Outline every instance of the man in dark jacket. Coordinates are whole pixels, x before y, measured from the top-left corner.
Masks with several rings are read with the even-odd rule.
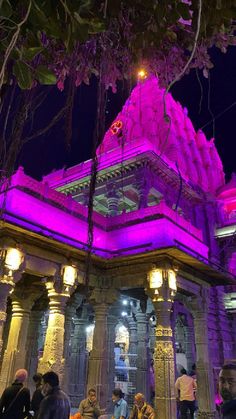
[[[59,387],[59,380],[58,375],[54,372],[50,371],[43,375],[43,386],[42,391],[45,396],[43,400],[41,401],[38,415],[38,419],[69,419],[70,413],[70,404],[69,400],[67,396]]]
[[[29,390],[25,387],[24,388],[23,384],[26,380],[28,375],[26,369],[21,369],[16,372],[15,376],[15,380],[12,385],[6,388],[3,393],[0,402],[0,418],[9,419],[24,419],[28,415],[30,407],[30,394]]]
[[[31,410],[34,414],[33,415],[34,419],[37,419],[40,405],[41,402],[44,397],[42,393],[42,374],[38,373],[37,373],[33,376],[33,380],[36,388],[32,396],[31,403]]]
[[[223,404],[221,410],[223,419],[236,419],[236,364],[227,364],[222,367],[220,372],[219,379],[219,390],[223,400]]]

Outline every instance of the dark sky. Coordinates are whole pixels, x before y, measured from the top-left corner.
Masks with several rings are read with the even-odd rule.
[[[236,48],[232,46],[225,55],[214,49],[211,53],[215,65],[210,74],[210,78],[205,79],[199,71],[200,84],[194,70],[173,87],[172,94],[182,105],[188,107],[189,115],[196,129],[203,127],[203,130],[209,139],[214,136],[216,140],[216,145],[223,162],[224,170],[228,179],[232,171],[236,171],[236,140],[235,135],[236,103]],[[84,85],[77,89],[73,114],[73,132],[70,150],[66,147],[64,129],[62,122],[52,129],[44,136],[33,140],[25,146],[20,155],[19,162],[25,169],[26,173],[39,179],[53,170],[62,168],[64,166],[72,166],[91,157],[92,140],[96,110],[96,82],[93,78],[89,87]],[[34,122],[35,128],[40,128],[50,120],[58,109],[64,104],[66,93],[58,91],[55,86],[50,92],[44,105],[35,117]],[[121,82],[117,94],[109,93],[106,109],[106,121],[108,126],[120,110],[127,97],[127,90]],[[233,104],[231,108],[226,110]]]

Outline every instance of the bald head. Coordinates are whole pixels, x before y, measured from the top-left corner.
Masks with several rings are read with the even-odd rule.
[[[145,396],[141,393],[137,393],[134,398],[134,402],[138,407],[140,409],[142,408],[145,402]]]
[[[20,369],[16,371],[15,376],[15,380],[21,383],[23,383],[27,380],[28,376],[28,374],[26,370],[24,369]]]

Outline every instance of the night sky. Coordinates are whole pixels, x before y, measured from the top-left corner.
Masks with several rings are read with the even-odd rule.
[[[211,53],[215,65],[210,74],[210,78],[206,79],[199,72],[200,84],[194,70],[173,87],[172,92],[174,98],[187,108],[195,129],[202,128],[208,139],[214,136],[216,140],[216,145],[223,162],[227,180],[236,169],[236,144],[235,131],[236,109],[236,47],[231,47],[225,55],[214,48]],[[44,136],[34,139],[25,146],[19,156],[18,163],[24,167],[26,173],[38,179],[54,170],[62,168],[63,166],[70,167],[82,161],[88,160],[91,156],[92,142],[96,111],[96,81],[94,78],[88,86],[83,85],[77,89],[73,114],[73,133],[70,148],[65,144],[65,131],[63,123],[59,123]],[[38,129],[45,125],[65,102],[66,92],[61,92],[56,88],[48,88],[49,93],[46,101],[40,111],[35,115],[33,129]],[[106,110],[106,124],[108,128],[127,98],[128,93],[123,83],[119,83],[117,95],[109,92]],[[215,117],[215,122],[211,121]]]

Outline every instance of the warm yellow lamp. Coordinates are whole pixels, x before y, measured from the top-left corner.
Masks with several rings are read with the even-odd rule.
[[[8,269],[12,271],[14,271],[18,270],[21,264],[23,259],[23,255],[18,249],[14,248],[8,248],[7,250],[6,248],[5,260],[5,264]]]
[[[77,275],[77,269],[73,266],[69,265],[65,265],[63,269],[63,281],[64,285],[73,287],[74,286]]]

